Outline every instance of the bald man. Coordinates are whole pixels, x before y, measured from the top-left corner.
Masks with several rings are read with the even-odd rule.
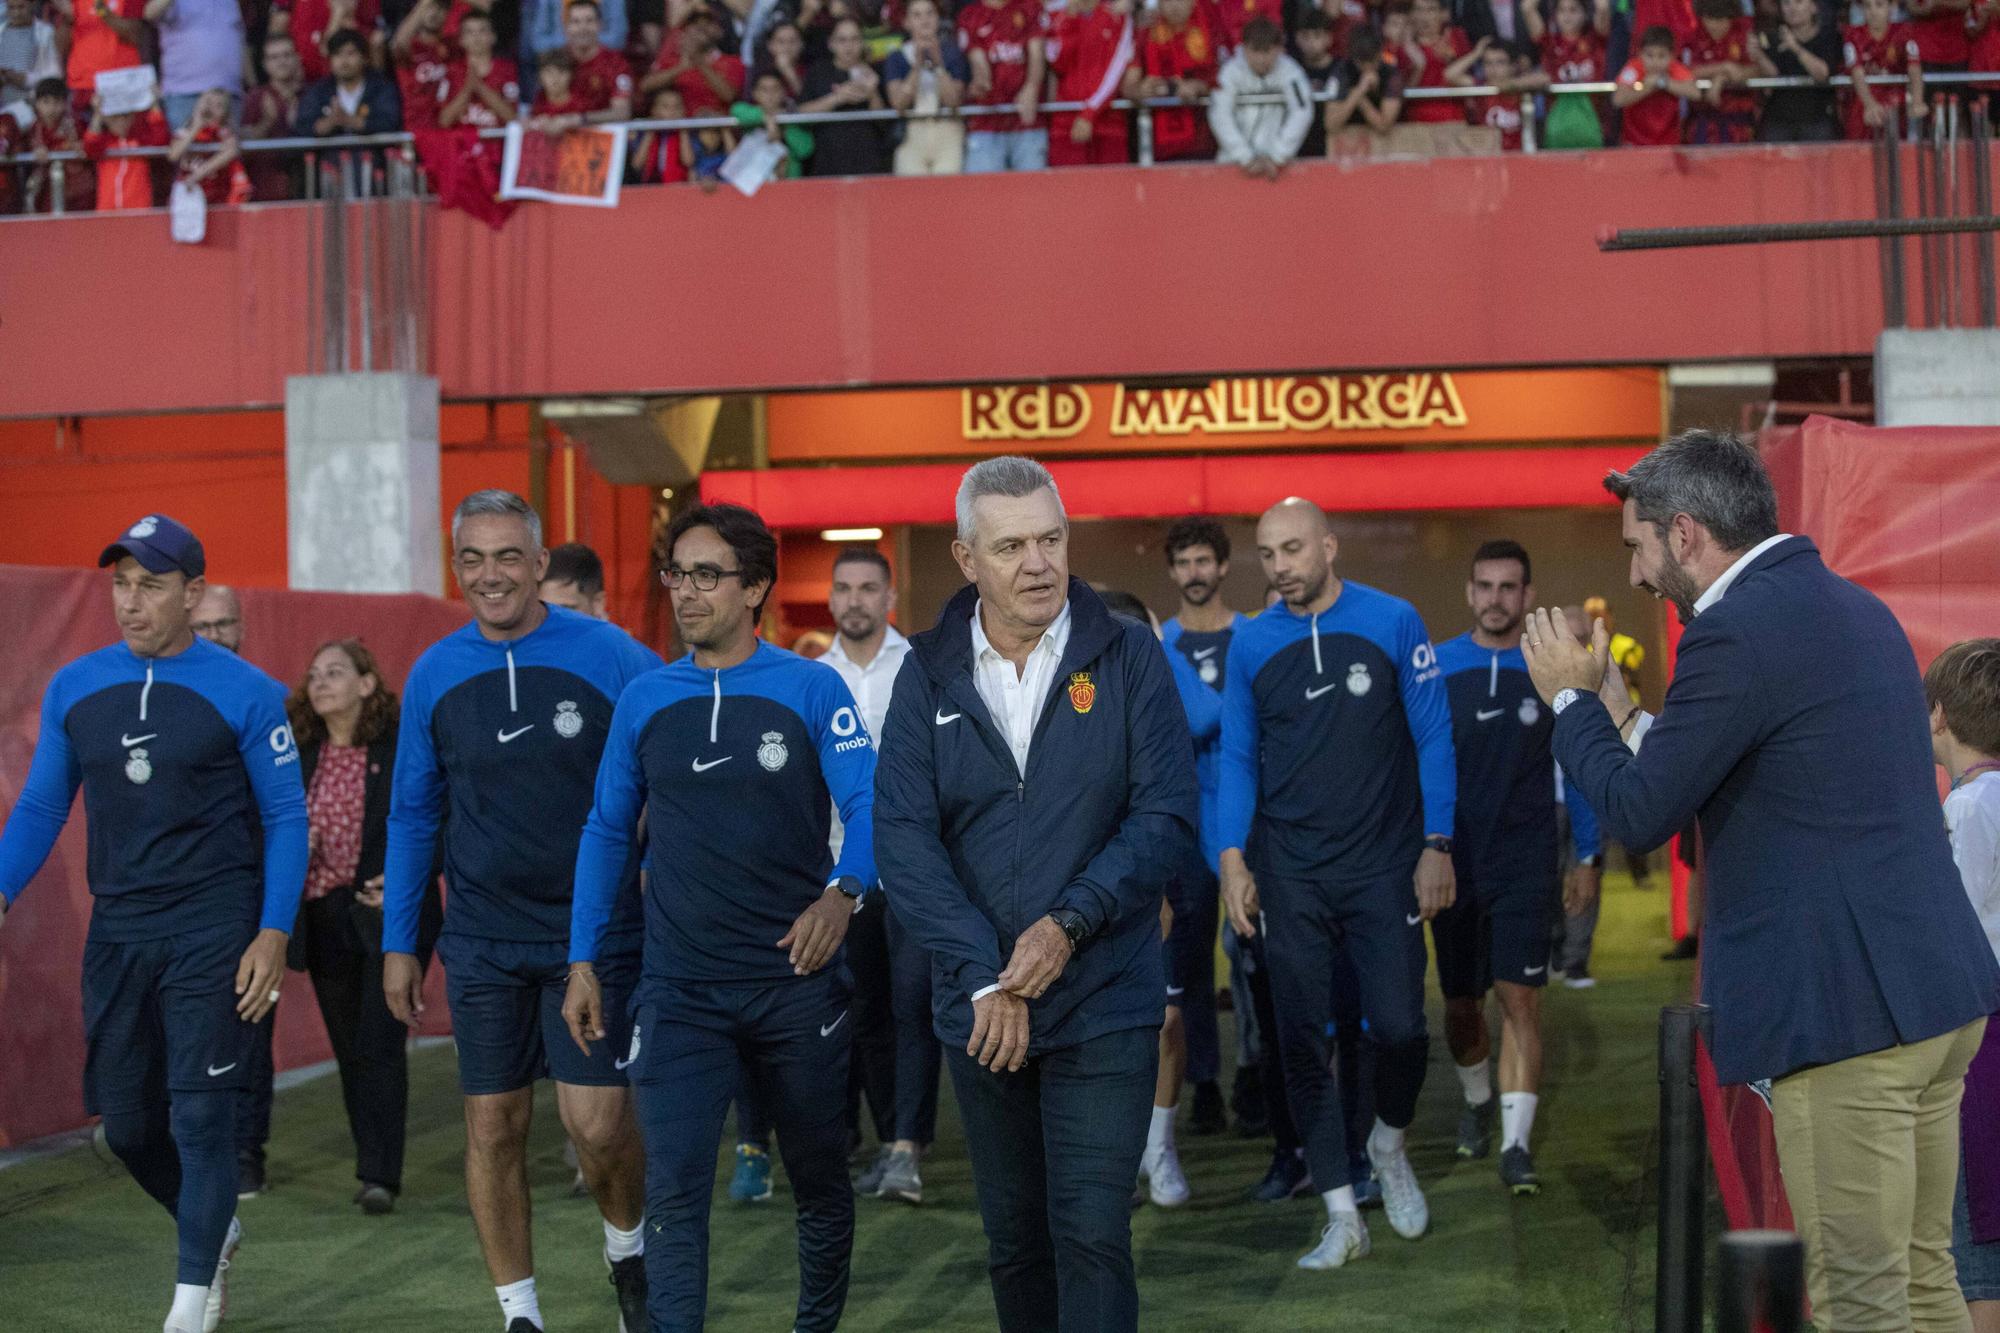
[[[1456,892],[1451,857],[1456,781],[1447,695],[1425,627],[1409,603],[1334,574],[1338,542],[1318,505],[1292,497],[1264,513],[1255,538],[1264,573],[1281,598],[1231,639],[1225,673],[1218,833],[1222,899],[1240,935],[1264,934],[1288,1099],[1328,1216],[1319,1244],[1297,1262],[1304,1269],[1333,1269],[1369,1253],[1369,1234],[1358,1216],[1328,1032],[1336,970],[1342,951],[1355,970],[1372,1039],[1377,1118],[1366,1144],[1390,1226],[1412,1240],[1428,1229],[1428,1208],[1403,1146],[1424,1077],[1428,1040],[1422,1000],[1426,958],[1421,923],[1450,905]]]
[[[232,588],[226,585],[209,584],[192,614],[191,628],[196,635],[239,655],[244,634],[240,601]]]

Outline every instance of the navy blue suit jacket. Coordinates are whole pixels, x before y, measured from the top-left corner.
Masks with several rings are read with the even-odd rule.
[[[1594,696],[1565,709],[1555,724],[1555,753],[1611,836],[1639,850],[1658,846],[1697,814],[1706,848],[1706,908],[1702,955],[1702,997],[1714,1010],[1712,1056],[1721,1082],[1745,1083],[1940,1035],[2000,1008],[2000,972],[1956,872],[1936,794],[1924,692],[1909,641],[1887,607],[1872,594],[1828,571],[1811,541],[1794,537],[1765,552],[1687,628],[1665,705],[1635,757],[1619,738],[1609,713]]]

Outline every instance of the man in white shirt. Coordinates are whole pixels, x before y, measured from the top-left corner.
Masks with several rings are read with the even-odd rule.
[[[866,1096],[878,1143],[877,1156],[854,1182],[859,1195],[921,1203],[919,1161],[934,1138],[941,1051],[930,1029],[929,957],[886,911],[862,911],[849,927],[847,961],[854,978],[854,1060],[850,1067],[850,1128],[858,1132],[859,1099]],[[838,553],[832,573],[829,607],[838,628],[835,640],[820,660],[837,669],[857,701],[869,735],[879,742],[896,678],[910,649],[907,638],[888,622],[896,601],[890,561],[873,547],[850,547]],[[844,835],[836,818],[831,839],[837,857]]]
[[[1275,180],[1283,166],[1296,157],[1317,109],[1310,82],[1301,67],[1283,49],[1283,32],[1274,21],[1260,16],[1244,26],[1241,48],[1222,69],[1208,111],[1211,129],[1218,144],[1217,161],[1237,164],[1251,177]],[[1246,104],[1241,99],[1246,97],[1273,98]]]

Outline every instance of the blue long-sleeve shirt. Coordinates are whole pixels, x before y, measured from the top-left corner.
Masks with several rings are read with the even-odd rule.
[[[141,658],[120,642],[75,660],[56,673],[44,695],[38,741],[26,783],[0,837],[0,895],[11,905],[46,860],[81,787],[88,825],[87,879],[94,899],[90,937],[112,943],[141,940],[241,921],[290,932],[294,925],[308,859],[307,818],[296,749],[284,712],[285,687],[230,652],[197,638],[189,648],[171,657]]]
[[[1400,599],[1349,579],[1333,605],[1316,616],[1302,616],[1280,602],[1236,630],[1227,652],[1219,797],[1219,846],[1242,848],[1254,872],[1351,882],[1405,870],[1417,860],[1425,835],[1453,835],[1456,782],[1449,709],[1434,651],[1416,609]]]
[[[567,941],[577,850],[617,700],[630,682],[660,665],[660,658],[617,626],[551,606],[543,623],[516,640],[489,640],[471,623],[426,650],[406,682],[391,802],[385,875],[384,951],[415,952],[418,916],[440,826],[445,832],[446,933],[480,938],[543,943]],[[613,927],[623,952],[638,946],[637,849],[630,838]]]
[[[876,752],[851,692],[835,669],[761,642],[746,661],[723,670],[702,669],[689,656],[637,679],[619,699],[596,780],[594,800],[577,855],[570,935],[572,961],[594,961],[623,880],[623,865],[643,809],[651,848],[645,896],[644,976],[647,982],[762,983],[793,979],[789,955],[775,944],[834,880],[850,877],[865,887],[876,883],[872,811]],[[846,832],[837,863],[827,843],[835,803]]]
[[[1178,663],[1175,676],[1194,728],[1196,773],[1200,794],[1200,850],[1212,873],[1217,870],[1220,849],[1218,800],[1221,761],[1220,700],[1225,686],[1228,645],[1236,631],[1249,622],[1247,617],[1237,613],[1228,628],[1218,631],[1187,631],[1176,619],[1164,622],[1162,637],[1171,661]],[[1192,702],[1187,685],[1189,675],[1214,698],[1215,727],[1207,728],[1199,721],[1211,711],[1198,700]]]
[[[1554,720],[1532,684],[1519,646],[1499,651],[1478,645],[1469,633],[1438,644],[1437,657],[1449,700],[1457,778],[1454,865],[1461,884],[1495,884],[1530,879],[1553,879],[1557,870],[1556,798],[1551,741]],[[1596,853],[1596,822],[1580,794],[1570,791],[1572,836],[1579,858]]]

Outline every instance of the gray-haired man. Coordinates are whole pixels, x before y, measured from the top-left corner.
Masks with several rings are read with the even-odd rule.
[[[1198,796],[1188,727],[1163,651],[1147,627],[1112,617],[1098,596],[1067,573],[1068,524],[1052,477],[1031,459],[999,457],[973,466],[959,487],[956,558],[968,584],[913,646],[892,695],[877,771],[875,841],[892,911],[932,955],[934,1028],[946,1045],[989,1243],[989,1268],[1001,1329],[1117,1333],[1139,1327],[1127,1204],[1147,1136],[1165,988],[1158,922],[1165,884],[1194,848]]]

